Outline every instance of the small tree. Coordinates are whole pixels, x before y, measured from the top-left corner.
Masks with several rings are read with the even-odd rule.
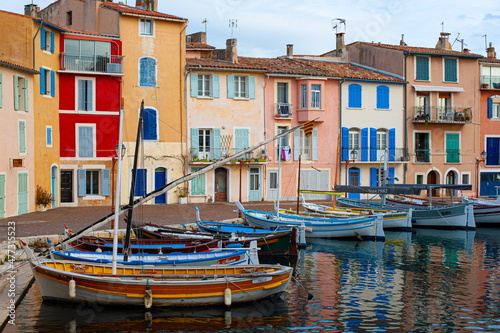
[[[39,185],[37,185],[36,190],[36,204],[41,206],[46,207],[52,202],[52,197],[50,193],[41,186]]]

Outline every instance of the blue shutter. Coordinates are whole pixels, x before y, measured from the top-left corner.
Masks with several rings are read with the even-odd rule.
[[[93,145],[93,129],[92,127],[88,127],[80,126],[82,127],[78,127],[78,140],[79,144],[78,151],[79,149],[78,157],[89,157],[89,158],[93,157],[94,152]]]
[[[219,159],[221,158],[221,149],[220,134],[220,130],[219,128],[215,128],[214,130],[213,128],[213,144],[212,148],[213,150],[213,158],[218,160]]]
[[[19,110],[20,106],[19,91],[19,77],[15,75],[14,74],[13,78],[14,102],[14,108],[15,110]]]
[[[255,87],[255,76],[249,76],[249,99],[255,99],[255,92],[256,94]]]
[[[377,86],[377,109],[389,109],[389,87],[385,86]]]
[[[156,111],[152,109],[144,109],[143,120],[143,136],[144,140],[157,140],[158,138],[157,124],[156,115]]]
[[[194,157],[198,157],[199,149],[199,132],[198,128],[191,128],[191,135],[190,139],[191,153],[193,156]]]
[[[344,161],[349,159],[349,129],[345,127],[342,127],[341,132],[341,160]]]
[[[318,129],[316,126],[314,129],[313,127],[312,138],[312,159],[313,161],[317,161],[318,159]]]
[[[348,107],[351,108],[360,108],[362,107],[361,98],[361,86],[358,84],[350,84],[348,88]]]
[[[294,137],[293,158],[294,160],[298,160],[299,159],[300,151],[300,129],[298,129],[293,132],[294,133]]]
[[[377,173],[378,169],[373,167],[371,168],[370,169],[370,186],[374,187],[378,186],[377,177]]]
[[[46,85],[45,87],[46,80],[45,75],[46,77],[46,72],[44,68],[41,67],[40,70],[40,94],[45,95],[46,91]]]
[[[486,165],[491,166],[496,165],[500,165],[500,155],[499,157],[500,149],[500,138],[487,138],[487,145],[486,149],[487,153],[486,160]]]
[[[389,152],[389,161],[395,161],[396,152],[395,147],[396,149],[396,129],[394,128],[390,129],[389,129],[388,133],[389,137],[388,140],[389,140],[388,144]]]
[[[146,192],[147,169],[137,169],[136,180],[134,192],[134,196],[143,196],[147,193]]]
[[[86,170],[84,169],[79,169],[77,170],[78,186],[78,196],[81,197],[85,196],[86,194]]]
[[[50,37],[51,38],[50,43],[50,52],[53,53],[55,52],[55,35],[52,31]]]
[[[190,96],[193,97],[197,97],[198,95],[198,74],[196,73],[191,73],[190,76]]]
[[[492,118],[493,108],[493,100],[490,96],[487,100],[487,114],[488,118]]]
[[[363,128],[361,131],[361,161],[368,161],[369,139],[369,132],[368,134],[369,129],[367,128]]]
[[[234,75],[227,75],[227,98],[234,98]]]
[[[48,146],[52,146],[52,129],[51,127],[47,127],[46,130],[46,145]]]
[[[156,60],[152,58],[141,58],[140,61],[140,81],[139,85],[142,86],[155,87],[156,85]]]
[[[46,44],[46,31],[43,27],[41,30],[41,36],[40,34],[41,40],[40,48],[43,50],[45,50]]]
[[[109,196],[110,194],[110,169],[103,169],[101,172],[101,177],[102,191],[101,195],[104,196]]]
[[[219,75],[215,74],[213,75],[212,76],[212,92],[213,98],[219,98],[220,96],[220,79]]]
[[[24,78],[23,80],[24,86],[24,101],[25,111],[29,111],[29,90],[28,79]]]
[[[388,182],[389,184],[393,184],[395,183],[394,180],[395,174],[394,167],[390,167],[388,171],[389,171],[388,178],[389,176],[389,180]]]
[[[55,71],[50,71],[51,78],[50,83],[51,81],[51,96],[54,97],[56,96],[56,91],[55,87],[56,87]]]
[[[377,130],[374,128],[370,128],[370,161],[376,161],[378,160],[377,151]]]
[[[78,110],[86,110],[85,103],[85,81],[83,80],[78,80],[78,103]]]

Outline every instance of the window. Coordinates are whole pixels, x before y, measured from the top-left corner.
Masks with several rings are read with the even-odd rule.
[[[349,142],[348,147],[349,151],[354,150],[358,150],[359,152],[360,146],[360,134],[359,130],[353,129],[355,130],[349,130]]]
[[[203,74],[191,73],[190,76],[191,93],[190,96],[193,97],[220,98],[219,87],[219,75],[213,74]]]
[[[191,195],[205,195],[206,174],[203,174],[198,176],[191,180],[191,184],[190,188],[191,192]],[[194,167],[190,169],[192,173],[197,171],[201,169],[200,167]]]
[[[88,171],[87,169],[86,174],[86,195],[99,195],[99,171]]]
[[[483,88],[488,88],[499,89],[500,87],[500,67],[481,66],[481,83]]]
[[[82,111],[94,111],[94,98],[93,100],[94,92],[94,83],[93,79],[77,79],[77,110]]]
[[[211,97],[212,95],[212,91],[211,87],[212,85],[211,81],[212,81],[211,75],[201,74],[202,75],[198,75],[198,94],[196,95],[203,97]]]
[[[294,160],[298,160],[301,155],[303,160],[309,160],[318,161],[318,127],[314,127],[311,136],[306,136],[304,129],[299,129],[294,131],[294,139],[293,156]]]
[[[53,142],[52,133],[52,126],[46,126],[46,146],[48,147],[52,147]]]
[[[19,120],[18,125],[18,150],[20,154],[25,154],[27,153],[26,142],[26,122],[23,120]]]
[[[55,90],[55,72],[49,69],[45,68],[41,67],[43,68],[40,68],[40,94],[47,96],[51,96],[53,97],[56,95]]]
[[[459,134],[457,133],[446,133],[446,163],[459,163],[460,161],[460,141]]]
[[[424,175],[420,174],[417,174],[416,177],[416,184],[423,184]]]
[[[488,118],[493,119],[499,119],[500,117],[500,96],[496,95],[496,96],[489,97],[487,100],[487,104]]]
[[[41,44],[40,46],[42,50],[52,53],[54,53],[55,49],[54,50],[55,42],[55,34],[52,32],[44,28],[43,27],[40,31]]]
[[[311,87],[311,108],[316,109],[320,109],[321,107],[321,85],[317,84],[312,84]]]
[[[157,74],[156,66],[157,68],[156,60],[152,58],[145,57],[140,59],[140,67],[139,71],[140,81],[139,85],[141,86],[152,87],[156,87],[157,83],[156,78],[156,72]]]
[[[145,108],[147,109],[144,109],[143,118],[143,139],[146,140],[158,140],[158,132],[157,111],[149,108]]]
[[[284,82],[278,82],[277,85],[277,113],[283,116],[287,116],[291,115],[291,105],[289,104],[288,91],[288,83]]]
[[[463,173],[465,174],[462,174],[462,184],[470,184],[470,174],[466,173],[468,174]]]
[[[313,137],[309,136],[309,137],[305,135],[305,133],[303,129],[301,129],[300,132],[300,147],[299,154],[303,155],[302,156],[302,159],[307,160],[311,160],[311,150],[312,152],[311,145],[312,141],[311,138]]]
[[[207,129],[199,129],[198,140],[199,158],[202,159],[209,159],[210,154],[211,150],[211,130]]]
[[[307,109],[307,86],[306,84],[302,84],[300,87],[300,96],[301,100],[300,101],[301,109]]]
[[[248,92],[247,77],[245,76],[234,76],[234,97],[237,98],[248,98]]]
[[[377,109],[389,109],[390,102],[389,101],[389,87],[385,86],[377,86],[376,90],[377,94]]]
[[[28,111],[28,107],[29,103],[28,98],[29,94],[28,93],[28,80],[22,77],[14,75],[13,77],[14,83],[13,87],[14,89],[14,110]]]
[[[377,150],[384,150],[388,147],[387,142],[387,131],[383,130],[377,130]]]
[[[486,152],[487,152],[485,164],[489,166],[496,166],[500,165],[500,138],[498,137],[490,137],[486,138]]]
[[[429,163],[430,161],[430,151],[429,147],[430,139],[430,133],[415,133],[415,154],[416,162]]]
[[[71,26],[72,24],[73,19],[72,12],[73,11],[68,11],[66,14],[66,24],[67,26]]]
[[[191,151],[192,157],[201,160],[206,160],[219,159],[221,156],[221,137],[219,128],[207,129],[191,128]],[[235,141],[238,142],[238,139]]]
[[[437,116],[439,120],[453,120],[453,109],[451,106],[451,94],[446,92],[440,92],[439,91],[438,96]]]
[[[94,157],[95,137],[94,128],[95,130],[95,125],[88,126],[84,125],[78,125],[77,128],[77,157],[84,158],[90,158]]]
[[[416,56],[416,80],[429,81],[430,77],[429,72],[429,57],[426,57]]]
[[[110,169],[100,169],[94,170],[82,169],[77,170],[78,182],[78,197],[93,196],[109,196],[111,187],[110,186]]]
[[[362,94],[362,89],[361,85],[357,84],[350,84],[348,87],[348,107],[351,108],[361,108],[362,106],[362,98],[361,100]]]
[[[143,35],[153,35],[153,24],[152,20],[146,19],[140,19],[140,34]]]
[[[444,58],[444,81],[447,82],[458,82],[458,64],[457,59],[451,58]]]

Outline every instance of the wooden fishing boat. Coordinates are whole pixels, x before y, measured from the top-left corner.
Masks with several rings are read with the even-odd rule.
[[[292,227],[305,229],[305,238],[332,238],[355,239],[369,239],[382,240],[385,238],[382,224],[382,218],[378,216],[370,216],[355,218],[312,218],[254,210],[245,209],[237,200],[235,203],[240,211],[244,214],[246,220],[249,224],[254,225],[273,228],[278,227]]]
[[[197,221],[197,225],[200,230],[213,234],[218,235],[224,235],[228,237],[232,235],[243,235],[246,237],[268,235],[286,231],[290,231],[290,228],[277,228],[273,229],[261,227],[238,224],[233,224],[220,222],[202,221]]]
[[[116,259],[118,264],[125,265],[142,265],[165,266],[196,266],[225,265],[258,264],[257,248],[254,248],[255,254],[251,261],[246,249],[217,250],[194,253],[149,254],[149,253],[134,254],[130,255],[127,261],[125,261],[122,254],[118,254]],[[60,251],[52,250],[51,255],[52,259],[80,261],[94,263],[112,263],[113,256],[113,252],[96,252],[74,251]]]
[[[492,226],[500,226],[500,197],[497,196],[496,200],[491,200],[479,198],[467,197],[462,197],[463,202],[473,204],[474,217],[477,224],[487,225]]]

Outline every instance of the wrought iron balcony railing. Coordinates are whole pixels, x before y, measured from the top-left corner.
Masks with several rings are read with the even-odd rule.
[[[472,107],[430,107],[414,106],[414,115],[413,122],[416,123],[422,122],[429,123],[467,123],[472,121]]]
[[[339,162],[344,162],[346,160],[350,160],[350,163],[357,162],[378,162],[376,163],[384,162],[386,158],[388,162],[404,162],[408,161],[408,155],[405,148],[400,148],[379,149],[375,148],[347,148],[343,147],[341,150],[341,161]],[[353,156],[356,158],[353,160]]]
[[[190,148],[190,162],[198,162],[205,163],[217,161],[237,153],[243,150],[243,149],[232,148],[225,150],[218,148],[213,148],[210,147],[206,148]],[[258,162],[267,162],[268,160],[264,150],[258,153],[247,153],[233,160],[233,162],[245,161]]]
[[[61,69],[67,71],[89,72],[93,72],[110,73],[122,74],[123,72],[122,64],[123,56],[107,55],[92,55],[70,54],[66,54],[62,53],[61,56]]]
[[[276,111],[275,114],[275,118],[287,118],[292,117],[293,113],[292,114],[293,104],[289,103],[275,103],[274,106]]]

